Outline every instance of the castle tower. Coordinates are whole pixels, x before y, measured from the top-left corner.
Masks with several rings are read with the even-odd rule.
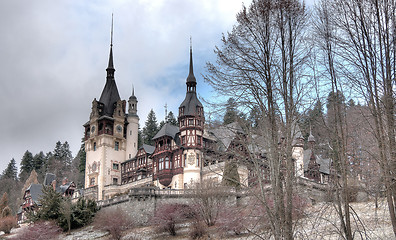
[[[134,93],[134,87],[132,90],[132,94],[129,99],[128,102],[128,112],[127,121],[128,123],[126,131],[127,146],[126,147],[126,160],[135,157],[137,153],[138,147],[138,134],[139,118],[137,114],[137,105],[138,101],[137,98]]]
[[[293,134],[292,149],[292,157],[295,163],[295,172],[297,177],[303,177],[304,175],[304,161],[303,163],[304,155],[304,137],[303,137],[300,129],[298,123],[294,123],[292,134]]]
[[[119,93],[117,87],[114,76],[115,71],[113,63],[113,53],[112,49],[113,45],[111,40],[109,59],[108,66],[106,70],[107,74],[105,85],[99,100],[94,99],[92,103],[92,110],[90,116],[90,120],[84,125],[85,129],[86,170],[85,171],[85,183],[86,195],[95,199],[100,200],[104,199],[103,193],[105,186],[112,185],[117,185],[121,183],[121,168],[120,163],[126,159],[126,142],[125,129],[127,125],[125,113],[126,101],[120,99]]]
[[[183,176],[184,187],[189,185],[191,183],[200,181],[200,176],[202,165],[202,148],[203,142],[202,138],[203,134],[205,120],[203,106],[197,97],[196,88],[197,83],[193,71],[192,45],[190,48],[190,59],[189,74],[186,81],[187,90],[185,99],[181,104],[179,108],[179,118],[178,116],[180,131],[181,145],[183,150],[182,157],[184,165]]]

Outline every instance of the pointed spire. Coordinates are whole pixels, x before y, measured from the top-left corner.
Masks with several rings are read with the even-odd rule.
[[[310,133],[308,138],[308,142],[313,143],[315,143],[315,139],[313,135],[312,134],[312,130],[310,125]]]
[[[135,96],[134,91],[134,85],[132,83],[132,96]]]
[[[186,81],[187,87],[187,92],[195,92],[196,90],[196,79],[193,72],[193,66],[192,49],[192,39],[190,36],[190,61],[189,70],[189,74]]]
[[[195,79],[193,71],[193,65],[192,50],[192,38],[190,35],[190,58],[189,73],[189,77],[192,76],[194,77],[194,81]]]
[[[107,73],[107,78],[110,79],[114,79],[114,73],[115,71],[113,61],[113,53],[112,49],[113,43],[113,13],[112,15],[111,33],[111,37],[110,52],[109,57],[108,68],[106,69]]]

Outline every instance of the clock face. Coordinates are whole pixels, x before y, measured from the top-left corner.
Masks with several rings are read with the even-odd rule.
[[[122,131],[122,127],[119,125],[118,124],[116,128],[117,132],[121,133]]]

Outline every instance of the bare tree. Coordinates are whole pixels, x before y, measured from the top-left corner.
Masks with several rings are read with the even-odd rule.
[[[396,201],[395,174],[396,166],[395,133],[394,98],[396,62],[396,17],[395,13],[396,1],[392,0],[352,0],[348,1],[338,0],[327,1],[331,10],[332,25],[335,35],[330,36],[337,45],[338,51],[331,57],[339,62],[337,66],[337,71],[333,71],[334,76],[341,76],[348,81],[344,86],[350,86],[362,96],[370,108],[374,121],[372,129],[376,139],[379,151],[379,159],[386,191],[387,201],[394,232],[396,236],[396,224],[395,205]]]
[[[298,109],[301,105],[302,90],[304,69],[307,51],[304,38],[307,16],[304,4],[297,0],[260,0],[253,1],[249,8],[243,7],[242,11],[237,15],[237,23],[231,32],[222,38],[223,44],[222,48],[216,47],[217,60],[216,64],[208,63],[207,67],[209,72],[205,79],[220,95],[233,97],[240,108],[245,109],[256,109],[265,121],[255,133],[265,137],[267,144],[267,155],[270,178],[271,192],[266,191],[265,183],[262,178],[258,177],[258,185],[261,189],[260,194],[261,202],[265,204],[266,194],[272,194],[275,208],[265,208],[271,223],[271,231],[275,239],[293,239],[292,201],[295,176],[292,155],[293,141],[296,136],[295,128]],[[250,155],[249,160],[256,168],[256,176],[261,176],[262,168],[262,163],[258,162],[256,156]],[[253,135],[248,133],[253,142]],[[281,138],[283,143],[278,145]]]

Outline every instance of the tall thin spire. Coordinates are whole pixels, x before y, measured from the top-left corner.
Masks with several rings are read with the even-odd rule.
[[[192,39],[190,35],[190,57],[189,70],[189,74],[186,81],[187,89],[187,93],[190,92],[191,92],[195,93],[196,89],[196,83],[197,85],[196,79],[193,72],[193,66],[192,49]]]
[[[111,32],[111,37],[110,52],[109,57],[108,68],[106,69],[107,73],[107,78],[110,79],[114,79],[114,73],[115,71],[113,61],[113,53],[112,49],[113,45],[113,13],[112,15]]]
[[[188,78],[193,77],[191,80],[194,80],[195,82],[195,79],[193,71],[193,65],[192,50],[192,38],[190,35],[190,61],[189,70],[189,74]],[[188,81],[189,79],[187,79],[187,80]]]
[[[112,12],[112,16],[111,31],[111,43],[110,45],[112,48],[113,44],[113,14]]]

